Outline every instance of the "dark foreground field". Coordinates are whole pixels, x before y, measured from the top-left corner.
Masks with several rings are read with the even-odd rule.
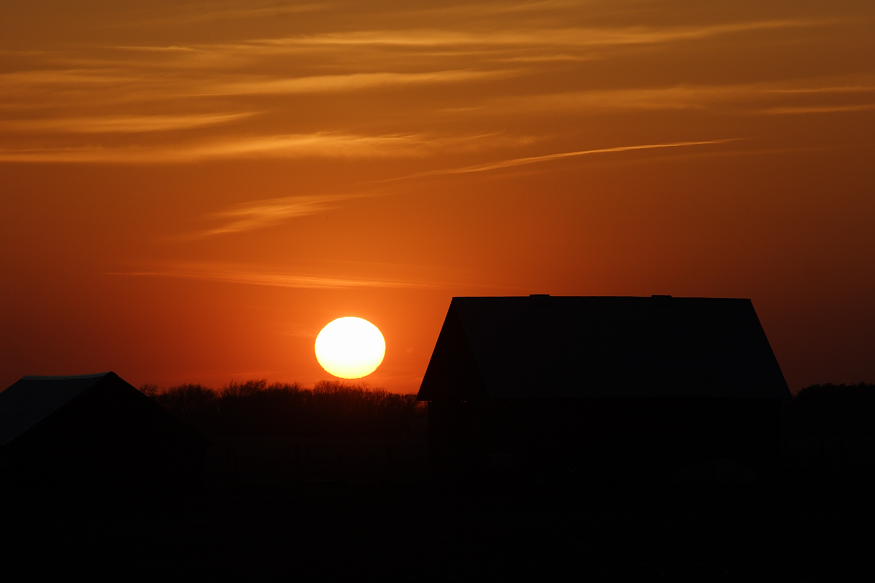
[[[17,564],[27,568],[28,580],[83,574],[93,579],[370,581],[643,580],[750,581],[756,579],[807,581],[868,580],[874,519],[871,387],[819,387],[805,392],[790,405],[783,420],[784,454],[771,473],[750,479],[697,479],[669,482],[642,477],[623,481],[544,482],[520,476],[512,480],[436,476],[427,463],[425,443],[426,411],[410,398],[325,385],[314,392],[253,384],[234,387],[220,396],[191,387],[156,396],[169,409],[205,434],[211,443],[203,484],[134,494],[91,492],[75,487],[75,475],[66,488],[3,492],[3,561],[11,574]]]

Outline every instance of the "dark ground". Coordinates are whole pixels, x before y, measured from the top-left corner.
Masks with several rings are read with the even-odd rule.
[[[260,398],[246,393],[222,403],[205,394],[199,406],[174,406],[178,415],[201,430],[211,427],[213,443],[201,486],[172,487],[139,494],[109,496],[75,487],[3,492],[2,563],[11,575],[16,565],[26,567],[27,580],[84,575],[92,579],[368,581],[647,580],[688,581],[858,581],[872,578],[875,448],[871,448],[871,387],[814,388],[794,401],[785,419],[783,455],[771,472],[752,479],[696,479],[668,482],[644,476],[618,481],[538,481],[524,475],[512,479],[437,478],[425,459],[424,411],[405,401],[376,402],[356,419],[355,407],[347,407],[344,425],[361,427],[343,442],[325,424],[342,410],[339,396],[309,403],[315,429],[279,439],[264,419],[246,428],[243,414],[229,424],[228,410],[238,413]],[[220,421],[235,430],[219,432]],[[368,428],[367,418],[382,420]]]
[[[60,572],[128,579],[159,577],[164,580],[306,580],[456,581],[555,580],[568,576],[597,581],[630,579],[747,581],[767,577],[773,580],[816,581],[867,580],[871,575],[872,509],[842,492],[791,492],[777,487],[715,488],[663,492],[629,491],[569,500],[566,493],[520,492],[513,496],[437,494],[425,484],[342,485],[315,484],[291,488],[261,487],[196,497],[183,507],[145,508],[122,503],[108,511],[76,506],[78,500],[58,500],[65,507],[54,513],[23,508],[6,511],[5,534],[15,539],[3,546],[6,566],[23,561],[36,579]]]

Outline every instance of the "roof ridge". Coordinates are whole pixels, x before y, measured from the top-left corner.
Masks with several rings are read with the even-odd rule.
[[[36,381],[43,380],[50,380],[54,381],[65,380],[88,379],[95,379],[114,374],[113,370],[105,372],[89,374],[75,375],[31,375],[23,376],[20,380]]]
[[[661,300],[665,299],[680,300],[704,300],[727,301],[751,301],[751,298],[743,297],[723,297],[701,296],[678,296],[667,294],[655,294],[644,296],[610,295],[590,295],[586,296],[578,295],[528,294],[530,295],[498,296],[453,296],[452,300],[542,300],[546,299],[553,300]]]

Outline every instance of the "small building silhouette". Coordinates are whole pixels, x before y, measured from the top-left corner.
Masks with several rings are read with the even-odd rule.
[[[168,495],[196,484],[199,478],[206,442],[151,399],[112,372],[75,376],[25,376],[0,394],[0,461],[7,483],[31,491],[60,487],[66,492],[86,493],[99,496],[152,494],[157,496]]]
[[[647,297],[558,297],[535,295],[526,297],[453,297],[418,394],[419,400],[428,402],[430,456],[435,466],[445,471],[517,471],[525,474],[614,480],[637,476],[670,477],[725,472],[749,476],[773,462],[777,454],[779,410],[791,395],[750,299]]]

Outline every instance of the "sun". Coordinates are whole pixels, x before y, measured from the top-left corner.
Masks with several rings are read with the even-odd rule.
[[[342,317],[332,321],[323,328],[317,336],[315,342],[315,353],[318,362],[327,372],[337,377],[347,379],[358,379],[373,373],[383,361],[386,349],[386,343],[379,328],[367,320],[359,317]]]

